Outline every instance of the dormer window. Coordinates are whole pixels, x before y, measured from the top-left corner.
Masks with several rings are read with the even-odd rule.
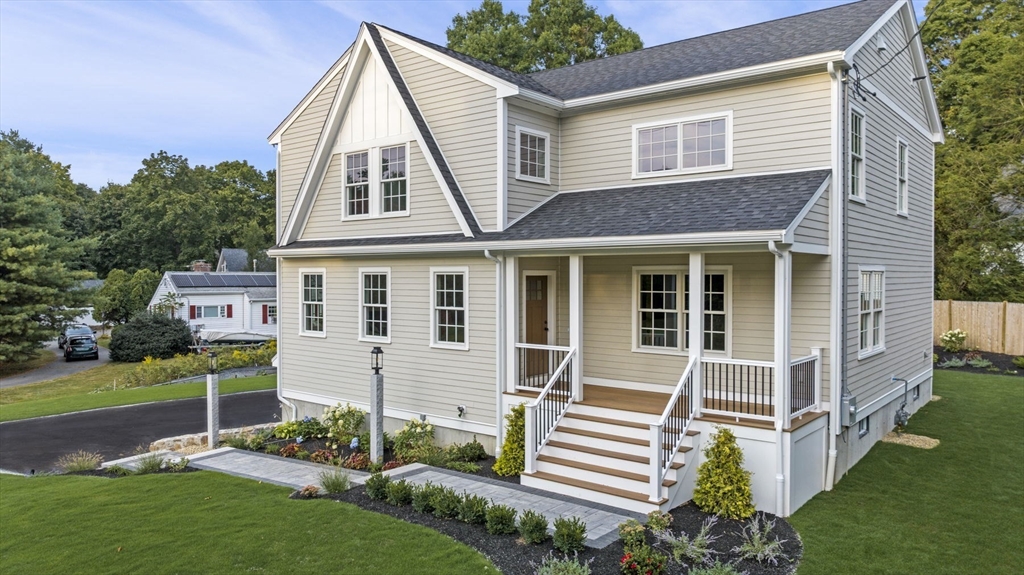
[[[516,179],[546,184],[550,184],[549,171],[549,145],[550,137],[548,133],[517,126],[516,131],[517,152],[516,157]]]
[[[383,147],[372,147],[367,150],[355,151],[344,154],[344,180],[343,219],[354,219],[385,216],[408,215],[408,144]]]
[[[662,122],[634,125],[634,172],[633,177],[637,178],[732,169],[732,112],[724,112],[715,114],[675,119]]]

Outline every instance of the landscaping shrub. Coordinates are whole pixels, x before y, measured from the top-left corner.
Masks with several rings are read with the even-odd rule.
[[[314,439],[318,439],[326,437],[329,429],[318,419],[307,416],[301,420],[296,422],[295,433],[294,437],[300,438],[304,441]]]
[[[619,537],[623,544],[625,551],[630,552],[637,551],[646,544],[644,525],[634,519],[630,519],[625,522],[618,525],[618,531]]]
[[[391,480],[390,476],[384,475],[381,473],[374,473],[365,482],[366,493],[371,499],[378,500],[385,500],[387,496],[387,490]]]
[[[744,519],[754,514],[755,510],[752,499],[750,472],[742,468],[743,454],[733,433],[728,428],[720,427],[712,434],[710,443],[703,452],[706,459],[697,469],[697,484],[693,494],[693,502],[703,511],[734,519]]]
[[[233,435],[224,439],[221,443],[229,447],[237,449],[246,450],[249,448],[249,442],[246,437],[239,435]]]
[[[539,567],[537,568],[536,575],[591,575],[590,565],[593,561],[593,558],[585,562],[580,562],[577,553],[571,559],[567,556],[563,558],[559,558],[554,555],[554,552],[550,552],[544,559]]]
[[[303,460],[304,461],[309,459],[311,454],[303,449],[302,449],[295,453],[295,458],[299,460]]]
[[[668,532],[661,534],[660,538],[667,543],[673,558],[676,562],[693,566],[710,563],[715,552],[711,546],[720,536],[713,536],[709,533],[717,522],[717,517],[710,517],[703,522],[700,531],[691,539],[685,532],[681,532],[677,537]]]
[[[545,516],[532,510],[526,510],[520,518],[518,528],[520,535],[525,542],[529,543],[538,544],[544,542],[548,536],[547,530],[548,526],[548,521]]]
[[[582,551],[586,540],[586,523],[576,516],[569,518],[559,518],[554,520],[554,525],[553,544],[556,549],[566,554]]]
[[[397,481],[393,481],[388,484],[386,490],[386,500],[389,504],[397,506],[407,505],[412,502],[413,488],[405,479]]]
[[[487,454],[483,446],[474,437],[474,441],[464,444],[454,444],[447,447],[445,451],[449,462],[459,462],[472,463],[487,458]]]
[[[411,462],[415,462],[436,467],[446,467],[449,463],[447,453],[442,449],[433,445],[420,447],[413,453],[408,453],[404,456],[398,456],[404,461]]]
[[[290,443],[280,448],[278,454],[283,457],[290,458],[296,458],[299,452],[305,452],[303,447],[296,443]]]
[[[127,468],[120,465],[114,465],[106,468],[106,472],[112,474],[116,476],[123,477],[128,476],[133,474],[133,471]]]
[[[667,531],[673,519],[672,515],[667,512],[663,512],[659,510],[655,510],[647,513],[647,527],[650,528],[653,533],[657,534]]]
[[[321,420],[327,430],[326,436],[330,439],[332,448],[337,449],[342,445],[348,445],[353,437],[358,435],[366,423],[366,412],[347,403],[343,406],[339,403],[333,407],[326,407]],[[360,446],[365,449],[369,447],[360,441]]]
[[[394,469],[403,465],[403,462],[397,460],[393,460],[387,462],[382,465],[381,470],[385,471],[389,470]]]
[[[525,470],[525,404],[521,404],[512,408],[509,414],[505,415],[506,428],[502,451],[492,468],[495,473],[502,476],[520,475]]]
[[[158,472],[163,468],[165,461],[164,457],[158,453],[154,452],[152,453],[148,453],[137,459],[134,474],[139,475],[149,474]]]
[[[345,492],[349,489],[351,484],[349,474],[337,469],[321,471],[319,477],[320,486],[327,494],[336,494]]]
[[[318,486],[314,485],[307,485],[301,489],[298,493],[300,498],[309,499],[318,497],[320,491]]]
[[[68,473],[85,471],[89,471],[97,469],[104,459],[99,453],[90,453],[80,449],[79,451],[62,456],[57,463],[58,466],[63,472]]]
[[[445,519],[455,519],[458,517],[462,507],[463,497],[453,489],[440,485],[438,490],[434,492],[434,496],[431,501],[434,516]]]
[[[493,502],[486,512],[486,522],[485,524],[487,532],[494,535],[503,534],[512,534],[516,532],[516,519],[517,511],[513,508],[509,506],[501,504],[494,504]]]
[[[167,463],[167,469],[171,472],[177,473],[182,472],[186,469],[190,461],[188,458],[179,458],[173,462],[169,461]]]
[[[1019,368],[1024,368],[1024,356],[1016,356],[1018,357],[1014,357],[1012,361],[1013,365]]]
[[[167,359],[179,354],[189,353],[189,347],[192,343],[192,337],[187,321],[159,314],[141,313],[113,332],[110,344],[110,359],[116,362],[139,362],[148,357]]]
[[[635,550],[626,552],[620,561],[620,568],[622,573],[628,575],[664,575],[667,564],[667,557],[646,544]]]
[[[466,473],[476,473],[480,471],[480,466],[474,463],[458,461],[450,461],[445,464],[446,468]]]
[[[968,334],[960,329],[955,329],[943,333],[940,337],[940,343],[945,351],[948,353],[959,353],[965,349],[965,344]]]
[[[297,437],[300,434],[298,433],[300,422],[299,420],[293,420],[291,421],[283,422],[275,426],[273,432],[273,437],[281,439],[285,439]]]
[[[472,524],[485,524],[487,512],[489,504],[486,498],[468,493],[463,493],[461,506],[458,517],[461,521]]]
[[[954,368],[959,368],[965,366],[967,361],[954,357],[946,361],[939,364],[938,365],[939,368],[947,369]]]
[[[277,444],[267,444],[264,449],[265,453],[273,455],[279,455],[281,448],[281,446]]]
[[[365,470],[370,468],[372,462],[369,455],[364,452],[354,452],[342,461],[341,465],[347,468],[357,470]]]
[[[433,484],[429,481],[413,488],[412,499],[412,506],[415,511],[423,513],[431,513],[434,511],[433,502],[437,494],[441,487]]]
[[[990,361],[979,357],[976,359],[972,359],[966,362],[972,367],[982,369],[992,367],[993,363]]]
[[[311,462],[323,464],[330,464],[333,459],[334,459],[335,455],[331,450],[325,449],[320,449],[311,453],[309,458]]]
[[[756,514],[753,518],[743,529],[741,535],[743,542],[731,550],[735,553],[739,553],[742,560],[753,560],[759,563],[766,563],[777,566],[780,558],[785,558],[782,547],[785,540],[772,537],[771,533],[775,525],[775,520],[771,520],[761,523],[761,514]]]
[[[744,575],[739,572],[731,564],[723,564],[719,561],[715,561],[714,565],[708,567],[692,569],[689,573],[691,575]]]
[[[427,422],[414,419],[406,423],[403,428],[396,433],[394,439],[394,452],[398,459],[408,462],[418,461],[419,456],[432,451],[434,447],[434,430],[433,425]]]

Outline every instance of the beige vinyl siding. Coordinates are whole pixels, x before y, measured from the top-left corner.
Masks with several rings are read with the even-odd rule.
[[[508,130],[508,146],[507,150],[508,164],[508,205],[507,209],[508,221],[512,221],[558,191],[559,157],[559,129],[558,118],[537,112],[509,102],[507,108]],[[516,130],[517,126],[549,133],[549,159],[548,172],[550,184],[539,183],[516,179],[517,168],[516,163],[518,144],[516,140]]]
[[[807,214],[794,232],[794,241],[828,246],[829,206],[830,189],[826,189],[822,195]]]
[[[831,256],[805,254],[793,254],[792,281],[791,344],[791,353],[794,358],[810,355],[812,347],[822,347],[822,370],[821,395],[822,401],[829,401],[829,369],[831,358],[829,347],[830,333]]]
[[[413,141],[410,146],[408,194],[409,216],[404,216],[342,221],[343,198],[342,167],[342,154],[333,155],[322,185],[316,197],[307,222],[301,235],[301,239],[319,239],[364,236],[406,234],[459,233],[460,228],[443,193],[427,163],[417,142]]]
[[[308,106],[280,136],[280,171],[278,175],[280,200],[279,225],[279,233],[286,227],[300,188],[309,166],[314,151],[345,70],[342,66],[333,78]]]
[[[349,260],[340,258],[306,259],[282,258],[279,270],[281,284],[280,337],[285,341],[282,350],[282,386],[285,392],[301,392],[331,398],[332,402],[369,402],[369,352],[376,344],[384,348],[385,406],[451,418],[457,417],[457,405],[467,405],[466,420],[492,425],[496,423],[495,389],[496,383],[495,342],[495,265],[484,258],[363,259]],[[464,266],[469,268],[468,318],[469,328],[469,351],[430,348],[430,266]],[[390,345],[358,341],[359,294],[358,271],[360,267],[391,267]],[[299,268],[325,268],[325,314],[326,338],[299,336]]]
[[[389,42],[387,46],[464,194],[484,231],[496,229],[498,212],[496,182],[497,158],[497,105],[495,89],[462,73]]]
[[[529,275],[531,271],[549,271],[555,273],[555,288],[554,292],[555,302],[555,345],[562,346],[569,346],[569,261],[568,257],[531,257],[519,259],[520,276],[518,284],[519,288],[519,324],[520,342],[525,341],[525,303],[523,289],[523,277]],[[548,297],[552,297],[550,285]]]
[[[897,52],[906,45],[907,40],[900,16],[897,15],[884,25],[877,35],[868,41],[857,53],[854,58],[863,76],[881,70],[869,78],[869,82],[891,99],[899,103],[910,116],[923,126],[929,126],[919,86],[923,82],[915,82],[911,79],[919,75],[914,70],[909,49],[897,57],[883,69],[883,65],[895,56]],[[880,52],[877,48],[878,38],[884,38],[887,49]]]
[[[823,73],[762,84],[615,108],[563,118],[561,136],[561,186],[563,190],[584,189],[655,182],[664,179],[679,179],[830,166],[830,84],[828,75]],[[653,178],[632,179],[632,125],[718,112],[733,111],[733,170]]]

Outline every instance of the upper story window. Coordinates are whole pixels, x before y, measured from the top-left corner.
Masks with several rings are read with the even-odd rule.
[[[344,154],[344,180],[343,219],[350,219],[399,215],[408,215],[409,180],[408,175],[408,144],[383,147],[372,147],[366,150],[355,151]]]
[[[468,268],[431,268],[432,287],[432,346],[468,350]]]
[[[689,276],[683,268],[635,268],[634,279],[636,324],[634,349],[681,353],[690,348],[689,323]],[[705,351],[728,353],[729,309],[729,272],[726,267],[707,271],[704,277],[704,305],[703,322]]]
[[[897,214],[907,216],[909,212],[908,162],[908,145],[901,140],[897,140]]]
[[[732,169],[732,112],[719,113],[634,126],[634,177],[647,177],[677,173],[691,173]]]
[[[325,272],[321,270],[313,271],[300,270],[301,282],[301,323],[300,334],[307,335],[325,336]]]
[[[849,193],[851,197],[862,200],[866,200],[865,183],[865,126],[864,115],[858,111],[852,110],[850,118],[849,165],[850,186]]]
[[[884,269],[861,268],[860,272],[859,309],[859,353],[860,357],[885,350],[884,334]]]
[[[548,133],[517,126],[516,131],[516,179],[536,182],[546,184],[550,183],[549,172],[549,145],[550,137]]]
[[[359,270],[361,299],[360,300],[360,328],[359,339],[369,341],[390,342],[389,318],[390,304],[390,268],[365,268]]]

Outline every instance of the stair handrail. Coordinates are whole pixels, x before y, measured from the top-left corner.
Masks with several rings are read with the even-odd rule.
[[[571,385],[571,375],[567,378],[560,377],[569,367],[576,352],[576,348],[571,348],[537,397],[525,406],[525,459],[524,463],[525,473],[534,473],[537,454],[546,444],[554,430],[574,400]],[[560,391],[557,398],[550,397],[557,382],[567,383],[567,388]],[[550,403],[552,408],[542,412],[538,419],[538,410],[545,402]]]
[[[692,421],[694,412],[694,400],[692,376],[696,358],[691,356],[658,422],[650,424],[650,501],[655,502],[661,501],[661,489],[663,480],[679,449]],[[666,428],[672,418],[680,419],[680,411],[685,414],[675,428]],[[680,410],[678,403],[686,391],[686,406]]]

